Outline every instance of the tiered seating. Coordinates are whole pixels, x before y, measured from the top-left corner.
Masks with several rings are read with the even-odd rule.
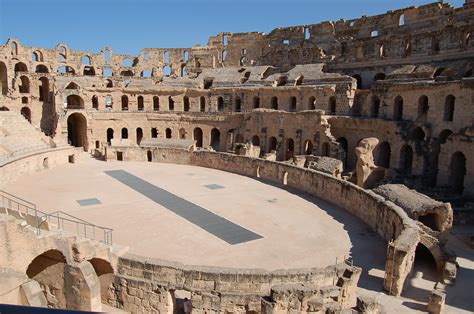
[[[36,151],[50,148],[50,144],[43,134],[36,129],[23,117],[20,114],[11,112],[1,112],[0,113],[0,164],[12,158],[15,158]]]

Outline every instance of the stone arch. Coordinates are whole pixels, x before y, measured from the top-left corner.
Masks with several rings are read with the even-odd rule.
[[[84,109],[84,101],[80,96],[76,95],[68,95],[66,99],[66,108],[69,109]]]
[[[417,127],[412,130],[411,130],[409,138],[412,140],[419,142],[424,140],[426,135],[422,128],[421,127]]]
[[[362,89],[362,77],[358,74],[356,74],[352,76],[356,81],[356,89]]]
[[[170,95],[168,98],[168,110],[170,111],[174,111],[174,101],[172,97]]]
[[[313,144],[311,140],[306,140],[304,143],[304,147],[303,145],[305,155],[312,155],[313,153]]]
[[[6,65],[2,62],[0,62],[0,88],[2,95],[7,95],[8,93],[8,78]]]
[[[394,100],[393,115],[393,120],[398,121],[404,120],[403,119],[403,99],[401,96],[397,96]]]
[[[83,147],[84,151],[88,151],[87,132],[87,121],[85,117],[80,113],[74,113],[69,116],[67,120],[68,140],[70,144],[76,147]]]
[[[22,93],[30,93],[30,82],[27,76],[21,76],[20,79],[19,92]]]
[[[277,149],[277,145],[278,143],[276,137],[273,137],[273,136],[269,138],[268,143],[268,151],[269,153],[273,151],[276,151]]]
[[[453,189],[453,191],[457,193],[462,194],[464,190],[464,182],[465,176],[467,172],[466,163],[467,165],[467,160],[463,152],[458,151],[453,154],[450,161],[449,168],[449,184]]]
[[[384,80],[386,77],[387,76],[383,73],[378,73],[374,76],[373,81],[374,83],[378,81]]]
[[[217,108],[219,112],[224,111],[224,101],[223,97],[219,96],[217,100]]]
[[[51,267],[59,263],[67,264],[66,258],[62,252],[56,249],[51,249],[39,255],[34,258],[27,267],[26,274],[29,278],[33,279],[46,270]]]
[[[444,110],[443,117],[443,121],[453,121],[454,117],[455,105],[456,98],[452,95],[448,95],[445,100]]]
[[[153,99],[153,111],[159,111],[160,109],[160,105],[159,98],[158,96],[154,96]]]
[[[339,149],[340,154],[340,158],[343,163],[344,170],[346,167],[347,169],[348,155],[348,142],[346,138],[345,137],[341,137],[337,139],[337,141],[339,144],[340,151]]]
[[[183,99],[183,110],[186,112],[190,111],[190,105],[189,98],[188,96],[184,96]]]
[[[210,136],[210,145],[215,151],[219,151],[220,149],[220,132],[217,128],[213,128],[211,131]]]
[[[311,96],[308,100],[308,108],[306,109],[311,110],[315,110],[316,108],[316,98],[313,96]]]
[[[23,63],[23,62],[19,62],[15,64],[14,69],[15,72],[28,72],[28,68],[27,68],[26,64]]]
[[[108,128],[106,132],[107,134],[107,142],[110,146],[111,142],[111,141],[114,137],[114,130],[112,128]]]
[[[253,99],[253,108],[256,109],[260,108],[260,97],[256,96]]]
[[[408,174],[411,174],[412,170],[413,158],[413,150],[411,146],[409,145],[405,145],[401,148],[400,153],[400,170]]]
[[[282,183],[283,185],[287,185],[288,183],[288,171],[284,171],[283,174],[282,179]]]
[[[165,137],[168,139],[172,138],[172,130],[170,128],[166,128],[165,131]]]
[[[142,127],[141,129],[140,127],[136,129],[136,141],[137,145],[141,145],[140,144],[143,138],[143,132]]]
[[[337,111],[337,104],[336,97],[332,96],[329,99],[328,110],[330,115],[335,115]]]
[[[271,98],[271,109],[278,110],[278,98],[275,96]]]
[[[88,260],[94,269],[99,280],[100,284],[101,297],[102,303],[106,303],[108,301],[109,297],[108,293],[114,279],[114,270],[112,266],[109,261],[99,258],[93,258]]]
[[[148,162],[152,162],[153,158],[153,155],[151,151],[149,149],[147,152],[147,160]]]
[[[440,145],[441,144],[445,144],[447,140],[453,133],[450,129],[446,129],[442,131],[441,131],[438,137]]]
[[[289,109],[291,112],[295,112],[297,108],[297,98],[295,96],[291,96],[293,97],[290,97],[290,100]]]
[[[286,142],[286,160],[293,158],[295,154],[294,155],[295,149],[295,144],[293,139],[292,138],[288,138]]]
[[[388,142],[384,141],[385,142],[380,142],[375,148],[373,152],[374,156],[374,163],[378,166],[388,169],[390,168],[391,150],[390,144]]]
[[[196,143],[196,147],[203,147],[203,132],[201,128],[197,127],[193,129],[193,139]]]
[[[380,99],[379,97],[374,95],[372,98],[372,101],[370,115],[372,118],[376,118],[379,116],[380,106]]]
[[[95,95],[94,95],[91,100],[92,100],[92,107],[93,109],[97,109],[99,108],[98,97]]]
[[[124,127],[124,128],[121,129],[121,138],[124,139],[128,139],[128,129]]]
[[[429,101],[427,96],[425,95],[421,95],[418,101],[418,109],[417,111],[418,115],[417,120],[422,121],[426,121],[429,109]]]
[[[144,109],[144,97],[140,95],[140,96],[137,97],[137,110],[139,111],[143,111]]]
[[[21,108],[21,112],[20,112],[23,117],[27,120],[28,120],[29,123],[31,123],[31,112],[30,108],[26,107],[22,107],[24,108]]]
[[[258,135],[254,135],[252,138],[251,143],[252,141],[252,145],[256,146],[260,146],[260,139]]]
[[[39,80],[39,85],[38,89],[39,93],[39,100],[42,101],[48,101],[49,97],[49,82],[48,78],[44,77],[41,77]]]
[[[204,96],[201,96],[200,99],[200,112],[205,112],[206,108],[206,100]]]
[[[49,72],[48,68],[44,65],[42,64],[40,64],[36,66],[35,71],[37,73],[49,73]]]
[[[242,102],[240,97],[238,96],[236,96],[235,101],[235,106],[234,111],[237,112],[241,112],[242,108]]]

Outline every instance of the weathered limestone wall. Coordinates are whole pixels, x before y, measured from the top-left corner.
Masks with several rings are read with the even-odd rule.
[[[161,311],[172,312],[173,305],[174,290],[183,290],[190,291],[193,304],[193,310],[199,313],[210,312],[238,311],[243,310],[261,312],[261,298],[270,294],[271,288],[275,285],[283,284],[300,283],[310,284],[321,289],[325,288],[332,291],[333,300],[344,308],[355,306],[355,291],[361,269],[344,264],[340,264],[324,268],[270,271],[254,269],[234,269],[198,266],[188,266],[177,263],[128,255],[119,259],[118,272],[114,283],[116,300],[108,300],[110,304],[132,312],[149,311]]]
[[[0,189],[2,189],[11,183],[17,180],[23,176],[47,169],[49,169],[69,163],[69,156],[73,155],[76,160],[81,156],[76,148],[66,147],[65,148],[51,149],[51,150],[36,152],[33,154],[11,160],[0,166]]]

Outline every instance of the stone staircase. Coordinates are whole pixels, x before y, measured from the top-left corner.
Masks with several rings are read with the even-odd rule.
[[[11,159],[37,151],[56,147],[55,142],[50,138],[46,136],[29,123],[24,117],[17,113],[5,111],[6,112],[0,111],[0,164]]]

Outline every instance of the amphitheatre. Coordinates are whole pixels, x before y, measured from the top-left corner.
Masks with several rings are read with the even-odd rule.
[[[222,33],[209,37],[207,45],[188,48],[145,48],[137,55],[117,54],[108,46],[97,52],[75,51],[63,42],[52,48],[22,46],[21,39],[10,38],[0,49],[0,311],[44,307],[73,310],[140,313],[183,313],[183,302],[189,299],[194,313],[473,313],[474,291],[474,72],[474,0],[467,0],[459,8],[443,2],[397,9],[380,15],[274,29],[270,32]]]

